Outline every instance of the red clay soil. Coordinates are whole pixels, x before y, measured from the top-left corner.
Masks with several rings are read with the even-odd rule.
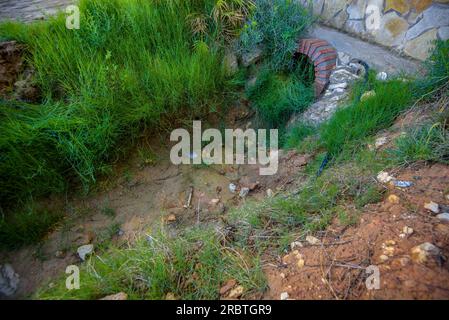
[[[415,185],[406,189],[399,189],[389,186],[384,202],[365,206],[358,226],[344,227],[336,220],[324,233],[314,235],[321,240],[321,244],[313,245],[305,243],[266,269],[270,288],[264,298],[279,299],[282,293],[287,292],[290,299],[449,299],[449,264],[447,260],[449,256],[449,224],[444,224],[430,211],[424,208],[425,202],[434,201],[444,208],[449,204],[449,167],[440,164],[429,166],[422,165],[402,170],[395,176],[399,179],[412,181]],[[433,244],[441,250],[441,255],[430,256],[426,262],[418,262],[410,249],[426,242]],[[371,265],[378,266],[380,273],[380,289],[368,290],[365,281],[370,275],[365,268]],[[404,227],[408,227],[412,234],[404,235]],[[393,194],[399,198],[388,197]]]

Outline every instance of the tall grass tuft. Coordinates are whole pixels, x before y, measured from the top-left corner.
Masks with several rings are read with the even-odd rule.
[[[205,34],[195,34],[190,22],[192,15],[199,14],[211,17],[217,1],[209,0],[172,0],[168,1],[120,0],[80,0],[81,19],[79,30],[70,30],[65,27],[64,14],[30,25],[8,22],[0,25],[0,37],[17,40],[27,45],[29,50],[28,61],[36,70],[38,85],[42,88],[43,102],[38,105],[0,103],[0,202],[2,207],[30,195],[35,196],[63,190],[71,180],[81,181],[85,188],[95,181],[98,175],[107,172],[108,166],[120,152],[144,127],[156,130],[167,129],[178,119],[204,115],[212,104],[219,104],[228,87],[228,81],[222,62],[223,29],[220,25],[220,15],[205,26]]]

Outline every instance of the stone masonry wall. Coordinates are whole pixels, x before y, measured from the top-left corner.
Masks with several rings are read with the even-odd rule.
[[[319,16],[322,23],[356,35],[360,37],[394,49],[399,52],[420,60],[425,60],[428,56],[434,39],[447,40],[449,37],[449,0],[329,0],[295,0],[303,5],[312,6],[314,14]]]

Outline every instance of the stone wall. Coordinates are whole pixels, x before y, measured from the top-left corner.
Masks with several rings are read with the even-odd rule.
[[[449,39],[449,0],[329,0],[295,0],[299,3],[312,6],[314,14],[318,15],[322,23],[345,31],[395,50],[404,54],[420,60],[425,60],[432,46],[432,41],[438,39],[445,40]]]

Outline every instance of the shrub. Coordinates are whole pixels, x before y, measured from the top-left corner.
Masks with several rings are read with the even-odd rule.
[[[298,40],[303,32],[312,24],[312,16],[306,8],[291,0],[257,0],[255,8],[251,17],[245,25],[240,37],[240,42],[239,47],[242,52],[249,52],[262,45],[266,53],[266,57],[269,62],[270,67],[277,72],[292,68],[294,63],[292,57],[298,45]]]

